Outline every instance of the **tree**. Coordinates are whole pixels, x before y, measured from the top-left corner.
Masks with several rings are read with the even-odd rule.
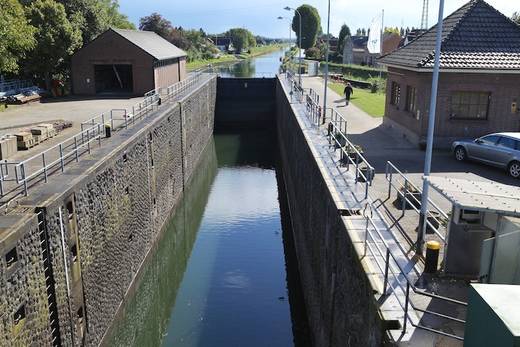
[[[301,48],[308,49],[315,46],[318,35],[321,29],[321,20],[317,9],[309,5],[301,5],[297,10],[301,16],[302,23],[301,27]],[[300,16],[296,12],[293,17],[292,26],[292,30],[296,33],[297,41],[298,46],[300,43],[300,31]]]
[[[81,44],[81,33],[79,29],[71,24],[67,17],[65,9],[63,5],[52,0],[36,0],[27,8],[27,17],[32,25],[36,28],[35,38],[36,42],[36,46],[25,62],[27,69],[37,77],[43,78],[46,84],[46,88],[50,90],[52,75],[62,69],[70,56]]]
[[[153,13],[149,16],[147,16],[140,19],[139,30],[152,31],[156,33],[162,37],[168,40],[171,33],[173,29],[171,22],[164,18],[158,13]],[[182,28],[178,28],[179,31],[182,31]]]
[[[361,30],[361,34],[362,36],[366,36],[367,34],[367,32],[365,28],[362,28]]]
[[[16,0],[0,0],[0,7],[2,11],[0,15],[0,73],[16,73],[19,69],[19,61],[24,58],[27,52],[34,48],[36,43],[34,38],[35,28],[30,25],[26,19],[22,5]]]
[[[130,29],[135,30],[136,28],[134,24],[130,22],[127,16],[119,12],[119,4],[118,0],[103,0],[106,10],[108,18],[108,22],[109,26],[122,29]]]
[[[252,47],[256,46],[256,41],[253,35],[249,30],[241,28],[232,28],[225,33],[225,37],[226,36],[230,37],[234,47],[238,53],[239,53]]]
[[[520,25],[520,12],[515,12],[512,17],[513,21],[514,21]]]
[[[346,38],[351,36],[351,33],[349,27],[345,24],[343,24],[340,30],[338,37],[338,49],[337,51],[339,54],[343,54],[343,52],[345,44],[345,40]]]

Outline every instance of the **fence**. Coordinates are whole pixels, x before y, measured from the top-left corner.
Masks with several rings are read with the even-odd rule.
[[[19,162],[0,161],[0,199],[0,205],[5,204],[20,195],[28,195],[29,188],[40,181],[47,182],[49,176],[56,172],[63,172],[66,165],[72,162],[79,162],[79,158],[84,154],[91,152],[92,143],[97,142],[101,147],[101,139],[108,136],[108,128],[114,131],[134,125],[136,121],[144,118],[161,105],[163,101],[168,102],[178,100],[200,83],[206,75],[196,74],[167,88],[163,88],[147,93],[143,101],[133,106],[131,113],[124,109],[114,109],[109,112],[96,116],[81,124],[81,131],[77,134],[38,154]]]
[[[415,285],[417,278],[411,279],[409,275],[415,268],[410,271],[404,271],[408,264],[403,264],[397,259],[395,255],[399,251],[393,251],[381,231],[377,226],[373,219],[374,210],[380,216],[379,211],[370,204],[366,204],[364,215],[366,222],[364,248],[364,258],[369,250],[380,271],[384,274],[383,296],[387,297],[392,294],[396,299],[400,307],[403,309],[404,315],[402,328],[403,334],[406,332],[408,321],[415,328],[428,331],[462,341],[463,337],[432,328],[413,321],[409,313],[410,306],[415,311],[431,316],[462,324],[465,324],[465,320],[430,310],[419,307],[412,301],[410,289],[415,295],[426,297],[435,300],[439,300],[446,304],[455,305],[459,307],[467,307],[467,303],[418,289]],[[382,265],[381,259],[385,259]],[[455,308],[453,311],[458,312]]]
[[[13,90],[17,90],[30,87],[34,85],[33,84],[32,81],[28,80],[5,80],[0,82],[0,92],[5,92]]]

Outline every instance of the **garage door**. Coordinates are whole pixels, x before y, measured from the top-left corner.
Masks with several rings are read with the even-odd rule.
[[[96,93],[115,94],[126,94],[133,93],[133,82],[132,65],[128,64],[111,64],[107,65],[94,65],[95,73],[95,83]]]

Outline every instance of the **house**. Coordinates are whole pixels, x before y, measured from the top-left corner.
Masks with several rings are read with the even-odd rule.
[[[72,85],[73,93],[85,95],[108,94],[119,94],[142,95],[151,90],[172,85],[186,77],[186,53],[158,35],[153,32],[133,30],[127,30],[110,28],[74,54],[71,60]]]
[[[415,39],[423,34],[428,30],[425,29],[413,29],[407,33],[401,40],[398,47],[400,47],[399,48],[408,44]]]
[[[211,40],[213,41],[214,45],[221,51],[226,53],[234,51],[234,48],[232,43],[232,39],[228,37],[215,37],[215,38]]]
[[[435,129],[435,144],[437,148],[448,147],[453,140],[461,138],[475,138],[490,133],[502,131],[520,132],[520,114],[516,105],[520,100],[520,26],[482,0],[472,0],[453,13],[445,19],[442,36],[440,76],[438,93]],[[433,27],[413,41],[391,53],[382,57],[379,61],[388,67],[386,106],[384,125],[395,129],[412,142],[423,146],[426,139],[433,68],[436,27]]]
[[[350,37],[346,37],[343,54],[343,64],[350,64],[374,66],[378,65],[377,58],[381,55],[377,53],[370,53],[367,48],[368,40],[368,36],[354,36]],[[398,48],[401,38],[397,33],[385,33],[383,37],[383,54],[389,53]]]

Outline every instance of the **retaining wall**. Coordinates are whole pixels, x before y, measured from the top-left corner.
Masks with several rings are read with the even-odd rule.
[[[29,196],[21,201],[21,205],[26,207],[28,217],[21,227],[27,236],[24,240],[18,236],[23,263],[22,269],[25,292],[21,290],[19,295],[30,302],[34,296],[39,301],[27,309],[27,322],[20,335],[24,344],[50,345],[49,308],[41,303],[42,298],[47,298],[45,287],[41,288],[42,256],[37,250],[34,224],[36,211],[43,213],[43,224],[48,235],[49,255],[54,282],[55,306],[58,317],[60,345],[98,345],[108,331],[128,292],[133,286],[142,264],[148,256],[171,213],[181,199],[186,185],[196,168],[200,157],[213,132],[216,94],[216,77],[212,79],[179,102],[161,107],[157,112],[135,127],[119,132],[110,139],[104,140],[103,146],[62,174],[51,177],[48,183],[32,189]],[[9,317],[2,317],[0,330],[9,342],[13,338],[11,317],[19,301],[11,298],[13,286],[4,286],[5,274],[2,270],[0,298],[8,298],[11,302],[2,304]],[[13,235],[12,222],[8,227],[9,235]],[[1,216],[0,227],[4,219],[12,217]],[[28,289],[34,290],[35,295],[29,295]]]
[[[316,346],[378,346],[382,344],[383,334],[382,321],[379,316],[371,285],[359,259],[352,240],[348,237],[347,226],[343,221],[329,189],[286,95],[279,81],[276,88],[277,114],[276,118],[280,150],[292,224],[296,251],[313,343]]]

